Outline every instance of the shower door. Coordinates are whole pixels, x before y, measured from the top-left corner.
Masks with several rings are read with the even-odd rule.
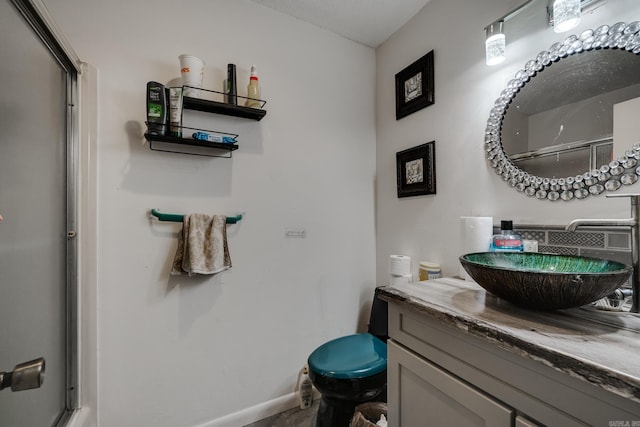
[[[70,130],[73,126],[68,104],[75,88],[75,71],[70,72],[55,52],[54,44],[32,15],[31,1],[0,0],[0,137],[0,230],[0,371],[11,371],[15,365],[41,357],[46,361],[44,380],[40,388],[13,392],[9,386],[0,391],[0,426],[48,427],[63,424],[74,404],[70,397],[76,380],[72,373],[75,348],[74,338],[67,332],[76,320],[70,314],[75,303],[75,294],[70,292],[75,281],[73,249],[75,245],[69,237],[74,199],[67,186],[72,185]]]

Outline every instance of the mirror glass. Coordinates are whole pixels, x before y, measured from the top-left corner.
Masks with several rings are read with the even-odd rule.
[[[485,140],[489,160],[498,173],[515,188],[537,198],[553,200],[569,200],[616,190],[623,185],[637,182],[636,170],[640,156],[640,133],[634,124],[640,117],[640,22],[628,24],[604,25],[595,30],[587,30],[578,36],[574,35],[542,52],[517,73],[496,101],[488,122]]]

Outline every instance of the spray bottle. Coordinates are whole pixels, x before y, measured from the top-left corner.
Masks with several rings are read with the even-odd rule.
[[[306,364],[303,368],[299,377],[298,386],[298,395],[300,407],[302,409],[307,409],[311,407],[313,402],[312,383],[308,375],[308,367]]]

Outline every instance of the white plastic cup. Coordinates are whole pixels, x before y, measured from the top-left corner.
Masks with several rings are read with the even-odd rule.
[[[192,55],[183,54],[179,56],[180,67],[183,85],[192,87],[193,88],[185,87],[183,95],[193,97],[199,97],[200,91],[194,88],[201,88],[202,86],[204,70],[204,60]]]

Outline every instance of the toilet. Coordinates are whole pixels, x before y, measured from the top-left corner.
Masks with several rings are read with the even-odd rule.
[[[386,402],[387,364],[387,324],[388,310],[387,303],[378,298],[378,289],[376,289],[367,333],[354,334],[334,339],[320,346],[312,352],[308,359],[309,377],[316,388],[321,394],[321,399],[316,417],[316,427],[348,427],[356,405],[366,402],[375,401]]]

